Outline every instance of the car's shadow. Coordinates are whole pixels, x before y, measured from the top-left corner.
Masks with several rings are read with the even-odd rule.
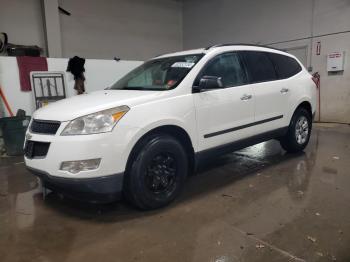
[[[144,216],[150,216],[164,212],[186,201],[199,197],[210,192],[232,184],[241,179],[248,176],[253,176],[276,164],[282,164],[293,159],[307,160],[306,163],[314,163],[305,153],[293,154],[287,154],[277,147],[275,142],[271,141],[266,143],[268,147],[277,148],[266,154],[263,153],[257,156],[249,151],[255,148],[250,148],[230,154],[208,160],[204,165],[200,166],[196,173],[189,177],[185,186],[184,191],[176,201],[167,207],[151,211],[142,211],[134,208],[123,200],[108,204],[92,204],[74,200],[67,198],[55,193],[50,193],[45,196],[45,206],[53,209],[57,212],[61,212],[69,216],[77,217],[83,219],[94,220],[104,222],[112,222],[135,219]],[[40,194],[35,197],[42,199]],[[287,186],[289,182],[286,182]]]

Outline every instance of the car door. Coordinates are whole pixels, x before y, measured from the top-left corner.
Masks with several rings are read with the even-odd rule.
[[[198,75],[194,85],[198,84],[201,77],[206,76],[210,76],[221,77],[224,87],[220,89],[202,91],[198,93],[193,94],[196,113],[197,127],[198,133],[199,151],[204,150],[222,145],[248,137],[252,134],[253,129],[248,125],[254,121],[254,99],[251,86],[247,84],[247,77],[238,52],[231,52],[218,55],[209,61]]]
[[[248,71],[248,75],[255,99],[255,118],[254,123],[255,129],[254,134],[260,134],[278,129],[285,125],[286,109],[288,108],[289,88],[287,84],[284,80],[279,80],[274,66],[267,52],[253,51],[243,51],[244,62]]]

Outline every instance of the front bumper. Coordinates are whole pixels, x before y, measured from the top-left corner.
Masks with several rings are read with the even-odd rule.
[[[27,167],[27,168],[31,173],[40,178],[43,187],[50,189],[56,192],[59,192],[72,198],[89,202],[108,203],[120,199],[122,191],[123,183],[123,173],[99,177],[91,178],[67,178],[51,176],[51,175],[43,171]]]
[[[24,157],[25,164],[28,169],[42,180],[44,187],[57,191],[74,198],[97,202],[108,202],[119,198],[122,190],[123,182],[123,176],[128,158],[130,152],[134,143],[135,134],[141,129],[135,127],[119,125],[112,132],[90,135],[62,136],[60,135],[67,122],[61,122],[61,126],[55,135],[47,135],[34,133],[28,130],[25,137],[31,141],[49,144],[47,154],[41,157]],[[101,158],[100,166],[96,169],[83,171],[74,174],[60,169],[62,162],[93,159]]]
[[[29,158],[25,156],[24,158],[26,166],[35,170],[41,170],[54,177],[74,179],[97,178],[114,174],[124,173],[129,154],[134,143],[133,139],[139,128],[120,125],[111,132],[91,135],[61,136],[60,134],[64,128],[66,123],[62,122],[61,126],[56,135],[46,135],[33,133],[28,130],[26,136],[30,141],[49,144],[49,147],[46,155],[42,157],[37,157]],[[100,166],[97,169],[84,171],[74,174],[59,169],[63,161],[75,161],[93,159],[101,158]]]

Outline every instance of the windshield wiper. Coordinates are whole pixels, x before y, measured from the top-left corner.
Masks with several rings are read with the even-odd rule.
[[[138,87],[128,86],[129,87],[124,87],[119,90],[144,90],[146,89],[142,87]]]
[[[166,89],[155,88],[147,87],[141,87],[127,86],[129,87],[125,87],[118,90],[135,90],[150,91],[165,91]]]

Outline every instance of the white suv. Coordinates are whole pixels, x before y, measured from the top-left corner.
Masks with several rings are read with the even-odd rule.
[[[151,209],[163,206],[172,201],[180,192],[188,174],[209,157],[239,149],[271,139],[278,139],[285,150],[289,152],[303,151],[309,141],[316,101],[316,87],[311,76],[299,61],[292,55],[271,48],[247,45],[218,45],[202,49],[192,50],[159,56],[145,63],[128,74],[106,90],[74,97],[56,102],[36,111],[26,135],[25,150],[25,162],[28,169],[41,178],[44,187],[89,201],[106,202],[114,200],[122,194],[132,203],[141,209]]]

